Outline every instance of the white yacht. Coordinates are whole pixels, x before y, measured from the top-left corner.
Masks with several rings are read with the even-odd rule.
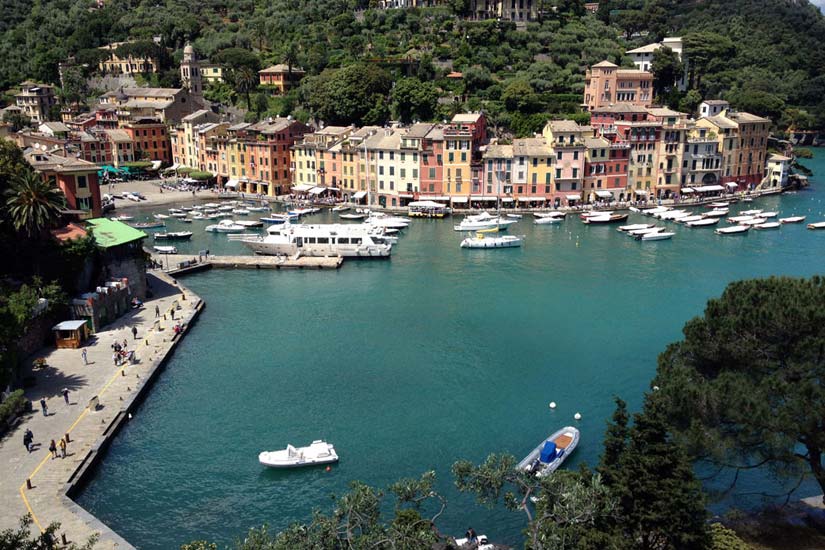
[[[265,466],[275,468],[291,468],[334,463],[338,461],[338,456],[333,445],[321,440],[315,440],[309,446],[296,448],[291,445],[287,445],[286,449],[275,451],[265,451],[260,453],[258,458],[260,463]]]
[[[487,229],[497,228],[501,231],[510,225],[518,222],[518,220],[498,216],[494,216],[486,212],[480,214],[465,217],[459,224],[454,226],[454,231],[477,231]]]
[[[271,226],[268,230],[266,236],[249,238],[240,241],[256,254],[299,256],[385,258],[390,256],[392,249],[392,243],[382,235],[382,229],[365,224],[339,224],[297,225],[286,224]]]
[[[217,224],[210,225],[205,228],[206,232],[229,233],[239,233],[243,232],[247,228],[242,225],[237,224],[231,220],[222,220]]]
[[[364,224],[368,224],[376,227],[398,229],[404,229],[408,227],[410,223],[410,219],[393,216],[389,216],[381,213],[374,212],[369,214],[367,218],[364,222]],[[345,219],[352,219],[348,217]]]

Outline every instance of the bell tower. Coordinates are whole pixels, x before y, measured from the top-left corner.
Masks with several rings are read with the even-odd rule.
[[[182,61],[180,67],[181,81],[183,86],[191,93],[197,96],[201,96],[203,91],[202,84],[202,79],[198,60],[193,47],[188,42],[185,47]]]

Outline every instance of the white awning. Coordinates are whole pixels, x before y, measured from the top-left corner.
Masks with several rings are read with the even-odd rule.
[[[503,197],[505,198],[501,198],[501,202],[504,203],[510,203],[514,202],[514,199],[509,197]]]
[[[695,190],[697,192],[715,192],[724,191],[724,187],[720,185],[709,185],[711,186],[706,186],[696,187]]]
[[[469,197],[463,196],[465,197],[452,197],[452,202],[455,203],[466,203],[469,201]]]
[[[442,204],[428,200],[422,200],[420,201],[415,201],[408,204],[408,207],[415,208],[444,208],[446,205]]]
[[[498,197],[494,196],[472,195],[470,198],[471,200],[476,201],[478,201],[497,200],[497,198]]]
[[[403,193],[398,195],[401,198],[413,198],[414,196],[413,194]]]
[[[52,330],[67,331],[77,330],[87,323],[85,320],[71,320],[67,321],[64,321],[54,326]]]
[[[352,195],[352,198],[357,200],[363,198],[367,195],[367,192],[363,191],[358,191]]]
[[[569,194],[565,196],[567,200],[581,200],[581,196],[577,194]]]
[[[308,191],[309,194],[318,195],[319,195],[325,191],[326,191],[326,187],[323,187],[319,186],[313,188]]]
[[[738,188],[738,184],[734,182],[729,182],[725,184],[728,186],[726,187],[733,188]]]
[[[598,197],[603,198],[612,198],[613,194],[609,191],[603,190],[596,190],[595,193]]]
[[[225,188],[237,188],[239,183],[239,180],[235,179],[229,179],[224,185]]]
[[[159,169],[162,163],[162,161],[158,160],[154,161],[152,161],[150,169],[154,171]]]
[[[694,193],[695,190],[693,188],[689,187],[685,187],[681,189],[681,192],[684,194]]]
[[[647,196],[648,194],[648,190],[642,189],[636,189],[634,191],[637,196]]]
[[[314,187],[313,185],[309,184],[300,184],[293,187],[292,191],[300,192],[304,192],[308,191]]]
[[[447,201],[451,200],[449,196],[422,196],[422,198],[425,198],[430,200],[439,201]]]

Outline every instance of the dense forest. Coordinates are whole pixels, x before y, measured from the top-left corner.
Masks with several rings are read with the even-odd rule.
[[[464,20],[469,0],[447,0],[437,9],[371,10],[369,0],[107,0],[101,9],[94,0],[4,0],[0,33],[0,90],[10,90],[24,79],[58,83],[58,63],[71,56],[93,68],[100,54],[95,48],[113,41],[159,37],[170,52],[162,73],[147,79],[150,84],[177,85],[176,64],[184,44],[191,40],[200,56],[224,62],[234,75],[281,61],[304,68],[310,78],[290,96],[274,100],[251,95],[241,76],[208,91],[207,97],[221,102],[238,102],[257,114],[292,114],[305,119],[311,116],[333,122],[384,122],[390,117],[437,120],[461,109],[485,109],[495,126],[506,126],[521,135],[536,130],[552,115],[586,119],[579,110],[585,67],[605,58],[628,66],[625,50],[670,36],[682,35],[690,62],[691,89],[684,93],[672,89],[671,82],[658,82],[661,103],[691,112],[703,97],[729,98],[738,108],[773,118],[781,128],[810,129],[825,128],[825,17],[806,0],[618,0],[602,2],[597,14],[586,13],[582,0],[544,0],[541,19],[520,27],[508,22]],[[368,80],[378,82],[378,88],[360,90],[350,111],[328,103],[337,96],[315,95],[322,88],[359,85],[340,70],[364,62],[381,71]],[[668,79],[667,59],[663,58],[654,72],[658,80]],[[386,85],[388,79],[396,84],[410,78],[394,96]],[[444,78],[452,69],[465,73],[462,80]]]

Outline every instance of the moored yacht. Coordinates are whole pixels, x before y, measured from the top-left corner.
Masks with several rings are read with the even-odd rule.
[[[381,230],[366,224],[351,225],[347,224],[306,224],[296,225],[286,224],[279,226],[270,226],[266,236],[249,238],[241,241],[248,248],[257,254],[272,255],[335,257],[385,258],[390,256],[393,244],[383,237]]]

